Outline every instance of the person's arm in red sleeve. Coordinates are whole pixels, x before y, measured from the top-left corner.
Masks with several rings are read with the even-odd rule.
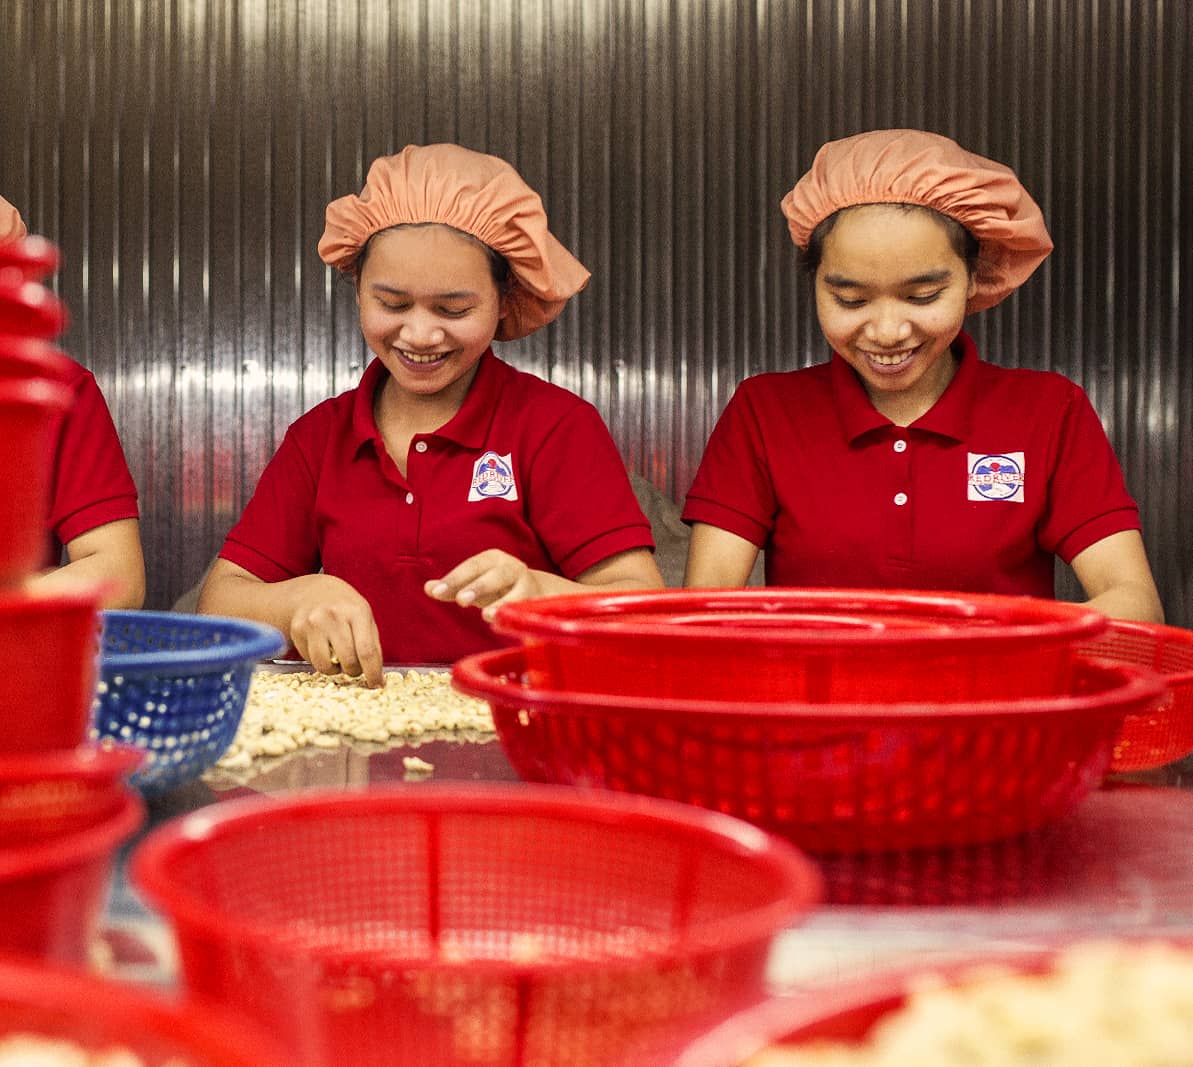
[[[46,571],[30,580],[30,588],[42,592],[65,590],[82,581],[98,580],[104,584],[103,608],[138,609],[144,604],[146,582],[136,490],[110,411],[92,373],[75,364],[76,376],[68,384],[74,398],[58,429],[48,515],[49,533],[65,548],[66,564]]]
[[[30,581],[30,588],[42,593],[67,591],[81,582],[96,580],[103,584],[102,607],[112,609],[138,609],[143,606],[145,595],[145,571],[138,519],[130,518],[113,521],[91,529],[68,541],[65,546],[68,561],[65,565],[42,573]]]
[[[1050,504],[1043,528],[1045,543],[1056,540],[1054,551],[1070,564],[1088,599],[1089,605],[1114,618],[1158,622],[1164,618],[1161,600],[1150,568],[1140,530],[1138,508],[1126,488],[1119,463],[1095,410],[1083,390],[1073,389],[1060,430],[1058,455],[1050,487]]]
[[[1070,563],[1088,598],[1088,605],[1114,618],[1151,622],[1164,622],[1164,613],[1140,533],[1134,530],[1126,530],[1105,537],[1080,552]]]

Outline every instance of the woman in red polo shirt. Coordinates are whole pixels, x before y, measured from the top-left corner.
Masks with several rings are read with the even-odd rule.
[[[1069,563],[1093,605],[1113,616],[1160,621],[1163,613],[1142,542],[1138,512],[1101,424],[1081,388],[1057,373],[998,367],[982,361],[962,325],[966,314],[995,305],[1025,281],[1053,247],[1039,209],[1009,168],[964,150],[946,137],[915,130],[882,130],[826,144],[781,206],[813,281],[819,324],[834,354],[829,362],[791,372],[763,374],[742,382],[714,429],[686,502],[683,517],[693,525],[685,582],[692,587],[743,585],[760,550],[765,550],[766,581],[771,585],[943,589],[1054,596],[1054,557]]]
[[[596,409],[573,394],[497,359],[490,343],[520,338],[551,322],[590,275],[550,233],[540,199],[506,162],[455,145],[413,146],[372,163],[363,192],[330,203],[319,251],[325,262],[354,277],[362,336],[374,356],[357,387],[318,405],[292,425],[204,584],[199,610],[258,619],[279,627],[314,668],[382,681],[382,662],[441,663],[500,643],[487,621],[500,603],[525,597],[587,589],[661,587],[649,525],[639,508],[620,455]]]
[[[137,493],[111,414],[93,374],[75,361],[64,358],[62,384],[71,392],[72,404],[56,425],[48,504],[46,569],[29,580],[29,588],[46,593],[72,588],[80,580],[101,580],[106,588],[101,604],[108,608],[141,608],[145,594],[145,572],[140,534]],[[18,240],[26,236],[26,228],[16,208],[0,197],[0,243]]]

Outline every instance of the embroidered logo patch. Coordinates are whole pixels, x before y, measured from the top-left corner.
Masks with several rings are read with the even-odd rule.
[[[499,455],[493,451],[487,451],[475,462],[467,501],[477,501],[495,498],[500,498],[513,501],[519,499],[512,467],[511,454]]]
[[[1025,465],[1025,454],[1020,451],[1000,454],[984,454],[968,453],[968,486],[967,499],[973,501],[1007,501],[1023,503],[1024,499]]]

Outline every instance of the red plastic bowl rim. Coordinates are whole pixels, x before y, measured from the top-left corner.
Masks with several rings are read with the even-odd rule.
[[[636,969],[645,964],[673,963],[714,956],[765,942],[807,914],[823,897],[823,883],[817,867],[798,848],[744,821],[723,814],[653,797],[542,784],[422,783],[417,786],[392,785],[352,793],[314,789],[290,794],[234,799],[174,819],[151,831],[134,850],[129,867],[131,880],[146,900],[173,921],[182,920],[223,944],[235,940],[279,956],[310,956],[309,949],[277,944],[278,924],[251,922],[219,910],[174,885],[167,873],[176,852],[218,835],[268,823],[280,816],[292,818],[343,810],[383,808],[397,814],[519,813],[570,814],[604,824],[657,824],[663,819],[742,857],[764,863],[790,887],[786,897],[740,915],[704,923],[683,932],[689,943],[681,949],[645,950],[633,957],[580,961],[548,958],[529,962],[490,960],[395,959],[390,949],[320,950],[320,957],[341,964],[383,963],[423,970],[521,975]]]
[[[18,267],[27,273],[30,268],[36,271],[39,277],[52,273],[60,264],[60,254],[55,244],[48,239],[39,235],[29,234],[24,237],[9,241],[0,242],[0,267]]]
[[[1160,641],[1169,641],[1188,646],[1193,647],[1193,631],[1165,624],[1148,622],[1110,619],[1105,636],[1111,636],[1116,632],[1139,635]],[[1157,667],[1151,667],[1160,674],[1170,686],[1185,685],[1193,681],[1193,668],[1183,671],[1164,671]]]
[[[65,380],[71,370],[72,362],[61,349],[45,339],[5,333],[0,326],[0,380],[11,381],[34,377],[48,377],[51,381],[60,382]]]
[[[830,1025],[841,1017],[873,1009],[877,1016],[860,1037],[862,1041],[879,1018],[899,1009],[918,983],[929,977],[954,986],[980,981],[995,969],[1026,975],[1045,973],[1066,949],[1093,943],[1162,943],[1185,949],[1193,948],[1193,935],[1175,933],[1170,929],[1141,929],[1112,931],[1076,930],[1048,936],[1038,948],[993,948],[985,953],[966,948],[938,959],[892,965],[872,974],[852,978],[821,994],[776,995],[741,1011],[696,1039],[669,1067],[739,1067],[752,1056],[799,1041],[804,1033]],[[848,1043],[848,1039],[833,1037],[833,1041]]]
[[[1164,677],[1147,669],[1113,661],[1077,656],[1078,669],[1120,678],[1120,683],[1095,694],[1048,696],[950,702],[945,701],[858,703],[758,702],[601,694],[512,684],[500,675],[524,670],[527,651],[523,646],[473,654],[458,660],[451,670],[454,687],[467,695],[485,698],[492,704],[531,709],[542,705],[553,713],[588,714],[598,712],[621,715],[628,713],[684,715],[750,720],[760,717],[893,724],[928,722],[938,724],[973,718],[1010,717],[1040,717],[1078,713],[1087,714],[1124,715],[1124,706],[1159,701],[1168,688]]]
[[[71,404],[71,393],[65,386],[48,378],[39,377],[17,378],[0,377],[0,405],[10,405],[44,409],[50,409],[55,412],[66,410]]]
[[[88,581],[69,592],[58,592],[51,594],[32,593],[23,591],[0,590],[0,618],[7,616],[35,617],[40,616],[52,616],[77,611],[93,611],[95,615],[97,642],[100,631],[100,618],[99,609],[100,597],[110,583],[105,580]]]
[[[0,882],[41,876],[51,871],[82,866],[108,853],[114,853],[116,847],[139,828],[145,818],[145,806],[139,794],[130,787],[125,787],[121,807],[108,818],[91,826],[32,843],[7,846],[0,851]]]
[[[76,748],[55,750],[0,753],[0,788],[43,781],[69,780],[90,782],[107,780],[116,781],[132,773],[145,761],[146,753],[141,749],[131,745],[104,743],[85,743]]]
[[[893,590],[767,587],[759,588],[665,590],[628,593],[601,593],[533,598],[500,606],[493,625],[497,632],[510,636],[566,644],[598,640],[683,636],[685,641],[758,643],[764,635],[757,627],[688,624],[670,629],[652,619],[635,623],[632,610],[641,609],[654,616],[669,609],[709,610],[711,606],[758,609],[769,600],[780,610],[784,604],[803,604],[818,610],[862,610],[879,604],[902,609],[950,608],[954,613],[926,626],[885,631],[865,629],[799,629],[797,620],[789,620],[787,627],[764,633],[768,644],[801,647],[864,645],[869,648],[907,645],[939,647],[980,641],[1032,645],[1044,640],[1076,642],[1092,639],[1104,631],[1109,620],[1102,613],[1080,604],[1022,596]],[[962,628],[948,626],[950,619],[981,619],[983,610],[1003,619],[1011,615],[1012,621]],[[1040,617],[1040,621],[1013,621],[1015,612]]]
[[[70,1019],[76,1015],[85,1020],[87,1032],[95,1032],[94,1020],[102,1020],[111,1031],[104,1036],[103,1045],[137,1047],[146,1033],[175,1046],[186,1059],[199,1054],[206,1063],[235,1064],[239,1067],[283,1067],[288,1061],[272,1039],[237,1013],[204,998],[173,1000],[123,982],[105,980],[97,975],[31,959],[0,956],[0,1004],[5,1008],[29,1008],[59,1017],[64,1025],[48,1028],[29,1023],[28,1032],[70,1039]]]

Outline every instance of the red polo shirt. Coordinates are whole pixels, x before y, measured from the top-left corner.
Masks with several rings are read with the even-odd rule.
[[[438,431],[413,437],[404,478],[388,455],[373,417],[373,398],[388,374],[380,360],[372,360],[356,388],[320,404],[292,424],[237,525],[231,531],[220,554],[269,583],[323,570],[348,582],[370,602],[381,635],[384,659],[393,663],[444,663],[473,652],[509,643],[495,635],[477,610],[431,600],[422,589],[428,579],[441,577],[466,558],[490,547],[507,551],[531,567],[573,577],[619,552],[653,545],[649,524],[639,508],[618,450],[595,407],[570,392],[506,364],[488,351],[483,357],[461,410]]]
[[[792,372],[759,375],[741,383],[714,430],[686,502],[683,517],[728,530],[765,549],[768,585],[951,589],[1054,597],[1054,554],[1067,562],[1084,549],[1117,531],[1140,529],[1138,512],[1099,419],[1081,388],[1055,372],[1001,368],[979,360],[974,342],[963,332],[958,339],[961,356],[956,374],[937,403],[909,428],[896,427],[873,407],[856,373],[837,355],[828,363]]]
[[[57,565],[64,544],[97,527],[117,520],[139,517],[136,489],[109,410],[92,372],[75,363],[71,375],[64,383],[73,395],[72,403],[58,425],[50,493],[47,558],[48,565]]]

